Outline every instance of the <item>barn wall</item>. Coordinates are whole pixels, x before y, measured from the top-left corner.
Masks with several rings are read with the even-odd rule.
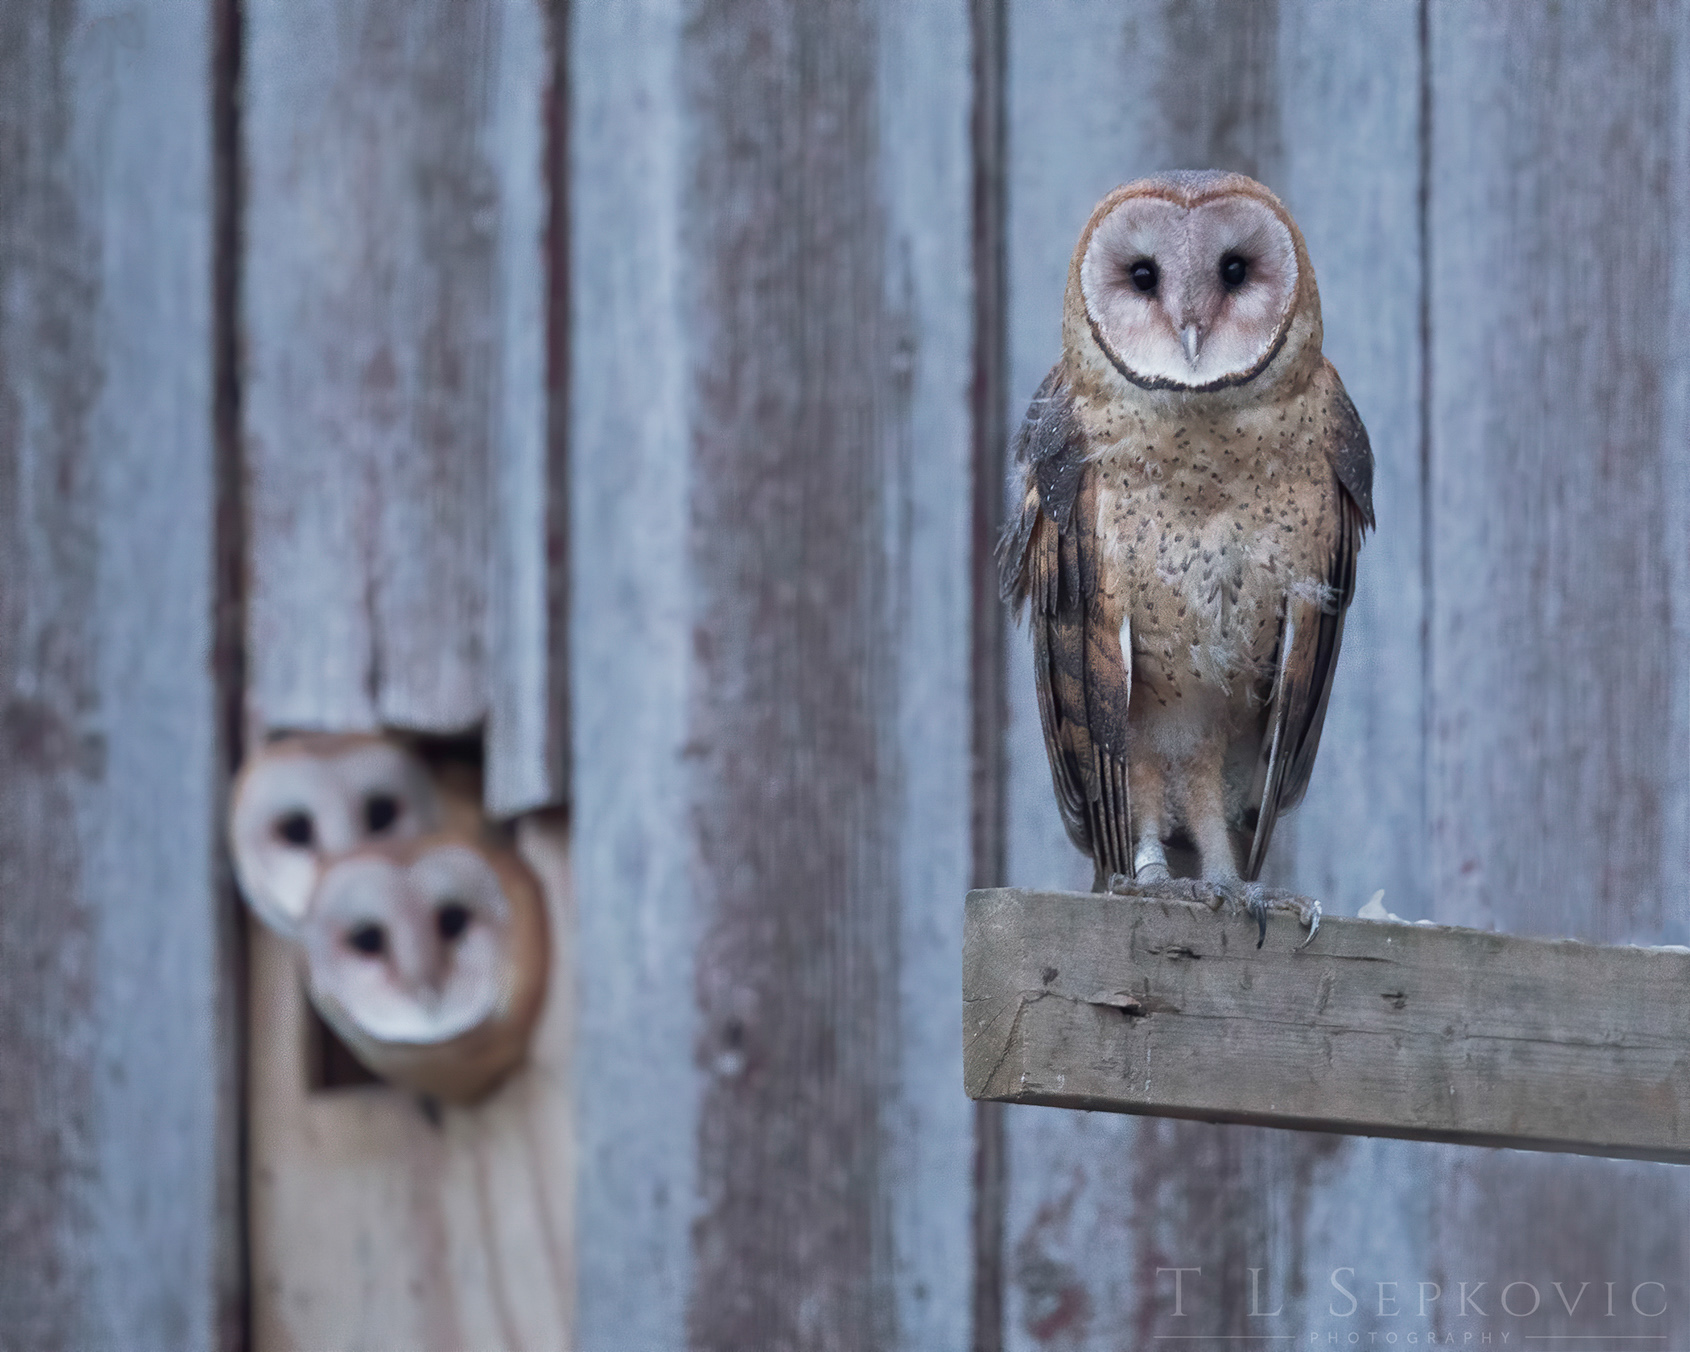
[[[1679,242],[1688,236],[1690,6],[1674,3],[1562,9],[1548,26],[1507,3],[1433,5],[1428,32],[1430,91],[1428,230],[1430,713],[1427,741],[1432,915],[1459,923],[1612,942],[1685,943],[1690,920],[1685,831],[1690,742],[1685,723],[1686,478],[1686,271]],[[1690,1294],[1673,1281],[1690,1263],[1684,1224],[1690,1177],[1668,1166],[1463,1151],[1439,1175],[1434,1213],[1437,1269],[1455,1281],[1484,1279],[1619,1283],[1618,1314],[1602,1331],[1683,1340],[1690,1327]],[[1627,1291],[1644,1280],[1670,1283],[1668,1313],[1644,1320],[1628,1309]],[[1553,1304],[1531,1333],[1588,1334],[1594,1325]]]
[[[1010,7],[1010,332],[1013,389],[1025,397],[1058,354],[1061,297],[1073,243],[1097,199],[1116,183],[1162,169],[1210,166],[1244,171],[1276,188],[1304,230],[1321,286],[1327,347],[1372,434],[1380,470],[1376,496],[1381,528],[1367,546],[1317,773],[1306,804],[1279,831],[1268,871],[1350,913],[1380,887],[1399,911],[1423,904],[1425,892],[1421,669],[1420,240],[1418,209],[1420,50],[1416,5],[1371,5],[1364,15],[1320,3],[1219,3]],[[1249,1268],[1258,1268],[1259,1310],[1324,1310],[1327,1269],[1345,1262],[1411,1270],[1419,1260],[1417,1180],[1427,1156],[1393,1144],[1019,1108],[1008,1110],[1005,1345],[1100,1349],[1169,1332],[1238,1336],[1267,1329],[1248,1313]],[[1009,877],[1018,885],[1090,886],[1089,867],[1068,844],[1052,805],[1024,632],[1013,651]],[[1171,1324],[1173,1277],[1155,1269],[1189,1266],[1185,1321]]]
[[[469,5],[449,0],[245,0],[239,153],[244,194],[241,246],[241,471],[248,579],[246,721],[249,740],[301,727],[481,736],[489,814],[524,814],[519,839],[546,892],[553,948],[548,1000],[525,1066],[485,1104],[431,1108],[386,1085],[326,1083],[295,950],[255,925],[250,948],[250,1205],[253,1344],[260,1349],[567,1347],[573,1329],[572,894],[564,773],[564,473],[556,403],[563,344],[556,260],[568,223],[561,191],[561,56],[553,7],[541,0]]]
[[[1327,347],[1369,427],[1378,462],[1379,531],[1367,541],[1319,765],[1306,803],[1277,835],[1268,873],[1350,914],[1378,888],[1396,913],[1523,932],[1677,942],[1685,921],[1684,623],[1676,597],[1684,570],[1684,279],[1666,251],[1684,229],[1686,8],[1679,5],[1561,9],[1554,22],[1511,5],[1232,3],[1044,6],[1010,2],[1009,45],[1010,385],[1024,397],[1056,356],[1064,268],[1090,206],[1112,184],[1158,168],[1213,164],[1263,177],[1302,224],[1321,284]],[[1407,1327],[1364,1302],[1351,1318],[1330,1274],[1361,1292],[1373,1281],[1473,1283],[1645,1281],[1682,1269],[1680,1170],[1011,1108],[1008,1123],[1004,1338],[1008,1347],[1112,1348],[1157,1334],[1372,1333]],[[1088,883],[1053,811],[1024,650],[1012,653],[1009,878],[1018,885]],[[1458,1302],[1430,1307],[1441,1332],[1675,1334],[1690,1314],[1592,1325],[1589,1312],[1515,1321],[1460,1319]],[[1173,1320],[1172,1266],[1188,1266],[1184,1320]]]
[[[232,1348],[241,1338],[235,912],[216,828],[226,766],[216,632],[220,490],[215,415],[214,245],[218,216],[213,105],[219,49],[212,6],[85,3],[0,6],[0,1347],[71,1351]]]
[[[559,699],[562,629],[550,562],[561,554],[562,457],[552,449],[549,395],[552,59],[543,0],[471,5],[403,0],[247,0],[241,146],[244,195],[241,319],[244,470],[249,531],[248,718],[253,734],[309,728],[463,733],[488,729],[488,807],[503,815],[561,801],[564,703]]]
[[[961,1348],[968,1340],[970,1107],[955,1091],[960,1065],[959,899],[969,883],[970,184],[968,15],[960,5],[741,3],[577,7],[571,45],[573,107],[572,634],[579,898],[581,1209],[581,1346]]]
[[[986,593],[1003,430],[1055,358],[1064,273],[1080,224],[1111,185],[1159,168],[1214,164],[1263,177],[1301,221],[1321,283],[1327,346],[1373,435],[1378,508],[1310,796],[1278,833],[1269,872],[1351,914],[1377,889],[1400,915],[1623,942],[1690,938],[1690,554],[1690,265],[1690,3],[1537,8],[1493,0],[952,0],[630,0],[626,3],[250,0],[159,6],[56,0],[0,9],[0,1349],[411,1347],[1093,1349],[1148,1346],[1157,1335],[1620,1334],[1682,1340],[1690,1326],[1680,1169],[1026,1109],[974,1111],[960,1093],[960,900],[969,883],[1087,886],[1052,803],[1025,648]],[[226,887],[218,819],[234,743],[293,727],[481,735],[491,811],[515,817],[552,909],[554,988],[527,1070],[484,1106],[432,1112],[386,1087],[323,1085],[291,952],[239,923]],[[1444,1291],[1425,1319],[1379,1313],[1374,1282],[1394,1282],[1408,1312],[1422,1280]],[[1545,1292],[1531,1320],[1499,1315],[1501,1286],[1521,1279]],[[1631,1286],[1666,1282],[1668,1314],[1627,1317]],[[1487,1282],[1483,1317],[1459,1312],[1459,1283]],[[1169,1267],[1192,1267],[1175,1317]],[[1548,1291],[1592,1289],[1572,1315]]]

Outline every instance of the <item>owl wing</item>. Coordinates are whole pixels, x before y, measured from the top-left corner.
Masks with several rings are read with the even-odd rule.
[[[1262,754],[1265,765],[1259,791],[1257,820],[1244,877],[1257,878],[1278,816],[1301,802],[1310,778],[1329,699],[1347,610],[1354,596],[1357,552],[1364,532],[1375,524],[1371,496],[1374,460],[1365,427],[1329,363],[1324,372],[1333,391],[1327,423],[1327,456],[1333,472],[1331,491],[1336,501],[1336,529],[1330,542],[1326,598],[1319,600],[1287,595],[1278,660],[1264,731]]]
[[[1093,858],[1099,884],[1115,873],[1131,873],[1131,837],[1125,736],[1132,675],[1123,655],[1127,635],[1122,620],[1112,624],[1102,597],[1096,531],[1096,475],[1085,459],[1083,437],[1059,366],[1041,384],[1014,441],[1012,474],[1021,494],[1021,507],[1008,524],[998,551],[1004,599],[1029,608],[1040,716],[1059,809],[1071,840]]]

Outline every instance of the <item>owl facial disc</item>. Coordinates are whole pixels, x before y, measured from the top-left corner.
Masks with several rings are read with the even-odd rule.
[[[1200,391],[1242,384],[1263,371],[1278,352],[1290,327],[1299,281],[1296,241],[1289,225],[1266,199],[1233,190],[1184,193],[1176,176],[1162,186],[1136,188],[1097,222],[1085,247],[1079,274],[1082,297],[1093,335],[1115,367],[1130,381],[1143,388]]]
[[[373,840],[408,840],[436,829],[442,810],[428,770],[413,752],[396,742],[372,735],[299,734],[273,743],[252,754],[242,771],[232,796],[229,833],[239,885],[255,913],[275,931],[292,937],[325,861]]]
[[[365,850],[330,865],[313,897],[303,928],[313,996],[321,1009],[352,1021],[361,1033],[385,1043],[426,1045],[450,1041],[494,1016],[509,997],[511,959],[506,947],[511,907],[495,870],[479,852],[461,843],[423,841],[413,850]]]

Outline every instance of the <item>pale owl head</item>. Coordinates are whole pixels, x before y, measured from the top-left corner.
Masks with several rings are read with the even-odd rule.
[[[546,955],[544,911],[538,885],[522,861],[506,849],[448,835],[362,849],[326,867],[300,929],[313,1003],[365,1064],[391,1081],[450,1099],[475,1098],[520,1059],[543,992]]]
[[[324,862],[372,840],[405,840],[438,829],[442,806],[428,771],[417,756],[398,742],[371,735],[300,734],[270,743],[249,758],[235,785],[230,814],[230,837],[239,884],[255,914],[283,935],[294,934]]]
[[[1140,388],[1191,391],[1217,390],[1250,382],[1276,363],[1287,364],[1320,340],[1318,298],[1300,233],[1280,201],[1261,184],[1240,175],[1205,171],[1172,173],[1137,181],[1111,192],[1095,210],[1078,244],[1070,274],[1070,343],[1089,337],[1125,379]]]

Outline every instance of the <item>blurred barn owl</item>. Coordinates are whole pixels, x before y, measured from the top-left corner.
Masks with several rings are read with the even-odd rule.
[[[1015,441],[1015,491],[1021,505],[1006,529],[1001,558],[1006,597],[1030,608],[1038,701],[1058,805],[1072,841],[1093,858],[1097,885],[1245,904],[1265,930],[1267,908],[1294,905],[1314,933],[1319,907],[1255,884],[1278,816],[1302,799],[1316,754],[1364,529],[1372,525],[1372,450],[1358,415],[1321,347],[1322,327],[1316,282],[1298,226],[1271,191],[1242,175],[1182,171],[1133,182],[1105,196],[1082,231],[1068,273],[1061,359],[1039,388]],[[1172,879],[1170,847],[1196,851],[1201,882]]]
[[[546,917],[540,886],[520,857],[502,843],[453,832],[414,840],[366,846],[326,866],[300,929],[313,1004],[363,1063],[385,1080],[460,1103],[480,1097],[521,1060],[544,995],[548,956]]]
[[[283,935],[293,935],[324,861],[372,840],[404,840],[438,829],[442,818],[442,800],[423,762],[403,744],[372,734],[299,734],[270,743],[247,759],[233,789],[229,831],[238,881],[254,913]]]

